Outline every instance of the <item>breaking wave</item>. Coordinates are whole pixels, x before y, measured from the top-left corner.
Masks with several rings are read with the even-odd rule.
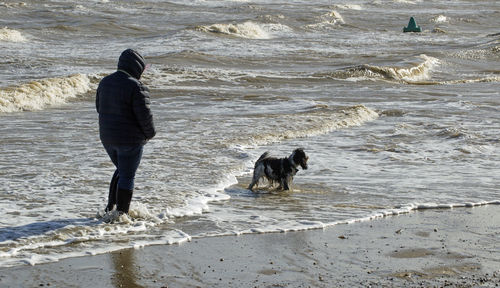
[[[489,45],[485,47],[478,49],[462,50],[451,53],[449,55],[455,58],[467,60],[481,60],[498,59],[500,56],[500,45],[496,45],[497,43],[492,44],[494,45]]]
[[[379,66],[366,64],[333,72],[322,72],[313,74],[314,77],[353,80],[374,80],[381,79],[401,82],[410,83],[426,80],[430,78],[430,71],[441,62],[436,58],[423,55],[419,57],[425,61],[409,67],[401,67]]]
[[[0,28],[0,41],[13,42],[22,42],[26,41],[26,39],[19,31],[7,28],[8,27],[3,27],[5,28]]]
[[[251,21],[247,21],[243,23],[231,24],[215,24],[204,26],[197,26],[196,29],[203,32],[210,33],[217,33],[241,38],[252,39],[269,39],[273,38],[273,34],[277,32],[284,31],[288,31],[291,29],[285,25],[279,24],[266,24],[256,23]]]
[[[0,2],[0,7],[12,8],[25,7],[27,6],[27,4],[23,2],[18,2],[10,3]]]
[[[333,6],[336,7],[340,9],[349,10],[355,10],[359,11],[364,9],[363,8],[361,5],[355,4],[338,4]]]
[[[318,20],[320,21],[319,23],[309,24],[305,26],[305,28],[310,29],[322,29],[327,28],[341,24],[345,24],[345,22],[342,16],[338,11],[332,10],[331,12],[320,16]]]
[[[237,85],[252,83],[287,83],[290,81],[309,81],[333,79],[357,82],[358,81],[384,81],[415,85],[445,85],[477,83],[500,82],[500,76],[495,75],[466,79],[434,80],[431,79],[433,68],[440,64],[439,59],[423,55],[419,57],[424,60],[411,66],[402,67],[388,66],[381,66],[365,64],[333,71],[311,73],[307,72],[287,71],[273,72],[267,71],[231,69],[169,66],[151,69],[149,73],[143,76],[145,80],[152,88],[160,88],[171,87],[172,84],[180,85],[186,82],[192,84],[196,82],[200,84],[211,82],[229,83]],[[200,57],[196,55],[193,57]]]
[[[230,143],[230,146],[237,147],[248,147],[264,145],[281,141],[281,140],[308,137],[325,134],[335,130],[361,125],[366,122],[375,120],[379,117],[378,113],[368,108],[363,105],[359,105],[333,110],[324,105],[312,107],[312,110],[297,114],[282,116],[277,116],[276,123],[279,127],[275,129],[269,129],[270,132],[257,131],[256,133],[248,133],[251,135],[245,135],[244,139],[236,139]],[[273,116],[267,115],[268,118]]]
[[[473,79],[468,79],[454,80],[438,82],[429,84],[460,84],[479,83],[499,82],[500,82],[500,76],[493,76],[489,77],[485,77]],[[422,83],[425,84],[427,83]]]
[[[449,20],[446,16],[442,15],[439,15],[434,17],[429,21],[436,23],[444,23],[449,21]]]
[[[91,82],[88,76],[81,74],[76,74],[66,77],[52,78],[42,79],[19,85],[5,88],[0,88],[0,112],[7,113],[11,112],[26,111],[41,110],[48,106],[62,104],[71,98],[75,98],[80,95],[85,93],[91,89]]]

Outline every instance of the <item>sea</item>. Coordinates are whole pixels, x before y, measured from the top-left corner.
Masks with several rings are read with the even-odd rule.
[[[327,228],[429,209],[444,209],[490,205],[500,208],[500,80],[500,3],[495,0],[316,0],[140,0],[27,0],[0,2],[0,267],[41,264],[71,257],[100,254],[127,248],[141,249],[149,245],[176,244],[207,237],[232,237],[244,234],[275,233]],[[136,179],[130,214],[110,223],[102,219],[114,168],[100,143],[95,98],[96,88],[101,78],[116,71],[118,56],[127,48],[137,49],[151,66],[140,79],[150,90],[157,136],[146,144]],[[288,157],[295,148],[303,148],[309,158],[309,169],[298,171],[290,191],[278,191],[262,181],[254,193],[248,190],[255,162],[266,150],[276,157]],[[412,16],[423,32],[402,33]]]

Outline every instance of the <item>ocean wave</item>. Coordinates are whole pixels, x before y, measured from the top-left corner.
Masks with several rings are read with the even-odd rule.
[[[27,40],[26,39],[19,31],[7,28],[8,27],[3,27],[5,28],[0,28],[0,41],[11,42],[24,42]]]
[[[309,79],[307,75],[301,75],[295,72],[278,72],[245,70],[229,68],[226,69],[222,68],[186,67],[181,66],[174,65],[165,67],[154,67],[145,74],[143,78],[151,87],[158,88],[171,87],[172,84],[179,84],[185,82],[191,83],[196,82],[208,82],[210,81],[236,83],[257,83],[281,81],[286,81],[290,79]],[[193,59],[197,58],[201,61],[208,61],[205,56],[196,54],[193,56],[188,56]],[[222,62],[225,58],[220,58]],[[215,58],[211,58],[211,62]],[[227,61],[231,61],[229,58]]]
[[[183,231],[178,229],[163,231],[161,235],[150,235],[150,237],[131,237],[130,241],[124,242],[115,242],[113,246],[108,243],[120,235],[143,235],[145,231],[150,231],[153,227],[166,222],[158,221],[143,221],[148,218],[149,211],[140,212],[140,207],[130,212],[137,219],[131,219],[126,215],[119,216],[118,223],[111,224],[103,223],[100,219],[91,218],[78,220],[52,221],[40,223],[35,223],[29,227],[39,231],[40,235],[35,237],[25,237],[21,236],[25,232],[24,227],[11,228],[10,235],[19,231],[20,237],[14,241],[7,239],[0,239],[0,243],[4,245],[0,253],[0,267],[9,267],[21,265],[34,265],[58,261],[65,258],[103,254],[127,248],[137,249],[153,245],[166,245],[179,244],[200,238],[228,236],[248,234],[278,233],[298,231],[304,231],[371,221],[382,218],[406,214],[421,210],[436,209],[470,208],[491,205],[500,205],[500,200],[454,203],[410,203],[392,207],[394,208],[373,207],[376,211],[364,216],[329,222],[313,220],[293,220],[269,223],[263,223],[259,226],[247,229],[215,232],[210,234],[190,235]],[[101,245],[96,246],[91,249],[70,249],[73,247],[90,242],[97,243],[97,240],[108,240]],[[265,216],[255,216],[255,219],[262,219],[267,220]],[[139,213],[145,213],[142,217]]]
[[[370,221],[372,220],[389,216],[393,216],[411,213],[411,212],[420,210],[431,209],[445,209],[462,208],[466,207],[469,208],[482,206],[489,205],[500,205],[500,200],[494,200],[492,201],[469,202],[463,203],[442,203],[444,204],[436,203],[412,203],[404,205],[398,206],[392,209],[383,210],[363,218],[358,218],[352,219],[345,221],[339,221],[331,223],[325,224],[325,226],[334,226],[340,224],[351,224],[366,221]]]
[[[26,111],[40,110],[52,105],[59,105],[65,103],[68,99],[75,98],[85,93],[91,89],[91,82],[88,76],[83,74],[75,74],[67,77],[51,78],[43,79],[34,81],[16,86],[4,88],[0,88],[0,112],[7,113],[11,112]]]
[[[212,235],[214,236],[235,235],[252,234],[275,233],[302,231],[317,229],[323,229],[339,225],[353,224],[363,222],[371,221],[382,218],[412,213],[415,211],[430,209],[443,209],[466,208],[470,208],[491,205],[500,205],[500,200],[495,200],[491,201],[470,202],[462,203],[452,203],[448,204],[432,203],[412,203],[405,205],[397,206],[391,209],[382,209],[367,216],[331,222],[313,221],[309,220],[289,221],[284,221],[278,225],[272,224],[256,228],[252,228],[240,231],[234,231],[221,235]]]
[[[332,10],[332,11],[319,17],[318,16],[319,23],[309,24],[304,27],[307,29],[323,29],[328,28],[339,25],[340,24],[345,24],[345,22],[342,16],[338,11]]]
[[[410,4],[414,5],[418,3],[416,2],[422,2],[422,0],[391,0],[396,3],[406,4]]]
[[[149,81],[151,87],[167,87],[173,83],[190,82],[199,82],[216,81],[231,82],[247,75],[246,73],[235,70],[227,70],[215,68],[196,68],[190,67],[190,68],[175,66],[169,66],[171,67],[158,68],[153,68],[144,76],[144,80]]]
[[[422,2],[422,0],[391,0],[390,2],[392,2],[395,4],[406,4],[415,5],[419,2]],[[390,1],[375,0],[374,1],[370,3],[373,5],[379,5],[383,6],[387,5],[387,1],[388,2]]]
[[[160,88],[169,87],[173,84],[179,84],[185,82],[191,83],[196,82],[205,83],[210,81],[214,81],[230,83],[277,83],[291,81],[311,81],[329,79],[343,80],[356,82],[361,81],[385,81],[416,85],[445,85],[479,83],[500,82],[500,76],[496,75],[487,76],[468,79],[444,80],[435,81],[431,79],[432,70],[441,62],[437,58],[421,55],[420,57],[423,61],[410,66],[403,67],[387,66],[381,66],[365,64],[346,68],[335,71],[309,73],[293,71],[294,72],[287,72],[281,71],[278,73],[267,71],[245,71],[238,69],[208,68],[172,66],[162,67],[154,67],[144,76],[144,80],[148,82],[151,87],[156,88]],[[196,54],[187,56],[197,61],[207,61],[205,55],[200,55]],[[221,58],[220,62],[227,59]]]
[[[438,83],[440,84],[459,84],[478,83],[485,83],[496,82],[500,82],[500,76],[492,76],[488,77],[484,77],[471,79],[464,79],[456,80],[444,81]]]
[[[280,82],[292,80],[301,81],[311,81],[327,79],[336,79],[350,81],[375,81],[379,80],[400,82],[411,84],[425,84],[427,79],[431,78],[431,72],[440,62],[437,58],[421,55],[418,59],[424,60],[416,63],[411,66],[402,67],[380,66],[366,64],[353,67],[349,67],[335,71],[319,72],[314,73],[293,71],[287,72],[282,70],[278,73],[269,71],[250,70],[246,71],[239,69],[207,68],[173,66],[161,67],[156,67],[150,70],[149,74],[143,77],[149,80],[154,87],[162,87],[173,83],[218,81],[229,82],[244,82],[253,83]],[[208,61],[206,56],[192,53],[186,56],[182,54],[182,57],[189,57],[197,61]],[[227,61],[223,57],[216,61]]]
[[[160,225],[173,223],[175,218],[200,215],[209,209],[209,202],[216,202],[230,199],[229,195],[217,192],[238,182],[235,175],[229,175],[215,186],[201,189],[197,196],[186,198],[183,205],[177,207],[155,208],[142,203],[138,200],[132,202],[128,215],[119,215],[116,210],[109,213],[104,213],[104,207],[99,207],[94,216],[71,219],[51,220],[31,223],[12,227],[4,227],[0,237],[0,267],[8,267],[20,265],[35,265],[43,263],[55,262],[64,258],[103,254],[127,248],[139,248],[151,245],[165,245],[178,244],[192,240],[190,235],[178,229],[162,229],[161,234],[157,234],[153,230]],[[128,241],[114,241],[122,237],[127,237]],[[113,245],[108,244],[113,241]]]
[[[156,225],[151,221],[145,221],[141,219],[132,221],[127,215],[121,215],[114,224],[108,224],[98,219],[92,218],[82,219],[78,221],[50,221],[30,224],[29,227],[15,227],[11,230],[27,228],[33,228],[39,230],[41,234],[22,236],[14,240],[0,241],[0,267],[9,267],[26,264],[31,265],[53,262],[66,258],[102,254],[128,248],[140,248],[149,245],[168,244],[179,244],[191,240],[191,236],[182,231],[174,229],[169,231],[165,231],[161,236],[151,237],[147,240],[136,240],[132,238],[130,242],[111,245],[106,241],[100,245],[92,247],[90,251],[86,249],[72,249],[72,247],[81,245],[81,243],[96,242],[103,239],[110,241],[120,235],[133,234],[142,234]],[[26,231],[20,231],[21,235]]]
[[[447,80],[445,81],[416,81],[411,83],[411,84],[418,85],[447,85],[464,84],[483,83],[500,82],[500,76],[486,76],[488,77],[483,77],[468,79]]]
[[[455,52],[450,54],[450,56],[455,58],[467,60],[480,60],[497,59],[500,55],[500,45],[489,45],[489,46],[479,49],[463,50]]]
[[[444,23],[449,21],[449,20],[446,16],[442,15],[439,15],[434,17],[429,21],[436,23]]]
[[[355,4],[337,4],[333,6],[339,9],[348,10],[355,10],[359,11],[364,9],[361,5]]]
[[[420,63],[413,66],[407,67],[390,67],[386,66],[364,65],[360,67],[363,72],[363,70],[374,76],[394,80],[408,82],[418,81],[425,80],[430,78],[430,70],[440,63],[438,59],[424,55],[422,55],[419,57],[425,61]]]
[[[261,26],[253,22],[248,21],[240,24],[214,24],[206,26],[199,26],[196,28],[200,31],[212,33],[217,33],[239,37],[243,38],[254,39],[270,39],[269,33],[264,30]]]
[[[279,32],[288,31],[292,31],[287,25],[269,23],[269,24],[256,23],[251,21],[245,21],[247,22],[232,24],[233,23],[225,24],[214,24],[203,26],[197,26],[196,29],[203,32],[211,33],[215,33],[227,35],[241,38],[252,39],[271,39],[275,33]]]
[[[366,64],[334,72],[318,73],[313,74],[314,77],[325,78],[330,78],[352,80],[356,81],[363,80],[377,80],[381,79],[401,82],[410,83],[426,80],[430,78],[430,73],[434,67],[438,65],[440,62],[437,58],[421,55],[420,58],[424,61],[408,67],[401,67],[379,66]]]
[[[281,141],[287,139],[291,139],[309,137],[328,133],[335,130],[361,125],[366,122],[373,121],[379,117],[378,113],[362,105],[357,105],[340,109],[332,110],[323,106],[313,107],[308,111],[296,114],[281,116],[284,119],[275,119],[278,126],[276,129],[268,129],[269,132],[257,131],[253,134],[246,135],[244,139],[235,139],[226,145],[233,147],[251,147],[265,145]]]
[[[10,3],[0,2],[0,6],[2,7],[11,8],[26,7],[28,5],[24,2],[18,2]]]

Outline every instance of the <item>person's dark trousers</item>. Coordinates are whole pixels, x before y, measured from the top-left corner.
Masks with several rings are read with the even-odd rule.
[[[117,211],[125,213],[128,213],[133,193],[135,175],[141,161],[143,150],[143,144],[110,144],[104,143],[103,145],[110,158],[117,169],[114,174],[110,184],[110,193],[113,186],[113,179],[115,179],[115,174],[117,174],[116,178],[117,184],[115,202],[117,206]],[[109,198],[108,203],[109,205]]]
[[[119,173],[118,169],[116,169],[113,175],[112,179],[110,183],[108,198],[108,203],[105,209],[105,212],[109,212],[113,210],[114,206],[116,205],[117,195],[118,185]]]

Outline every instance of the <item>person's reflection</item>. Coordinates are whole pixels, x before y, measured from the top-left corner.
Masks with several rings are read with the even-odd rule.
[[[137,274],[136,267],[134,261],[134,249],[125,249],[110,254],[115,270],[112,280],[115,287],[120,288],[135,288],[144,287],[136,283],[137,279]]]

